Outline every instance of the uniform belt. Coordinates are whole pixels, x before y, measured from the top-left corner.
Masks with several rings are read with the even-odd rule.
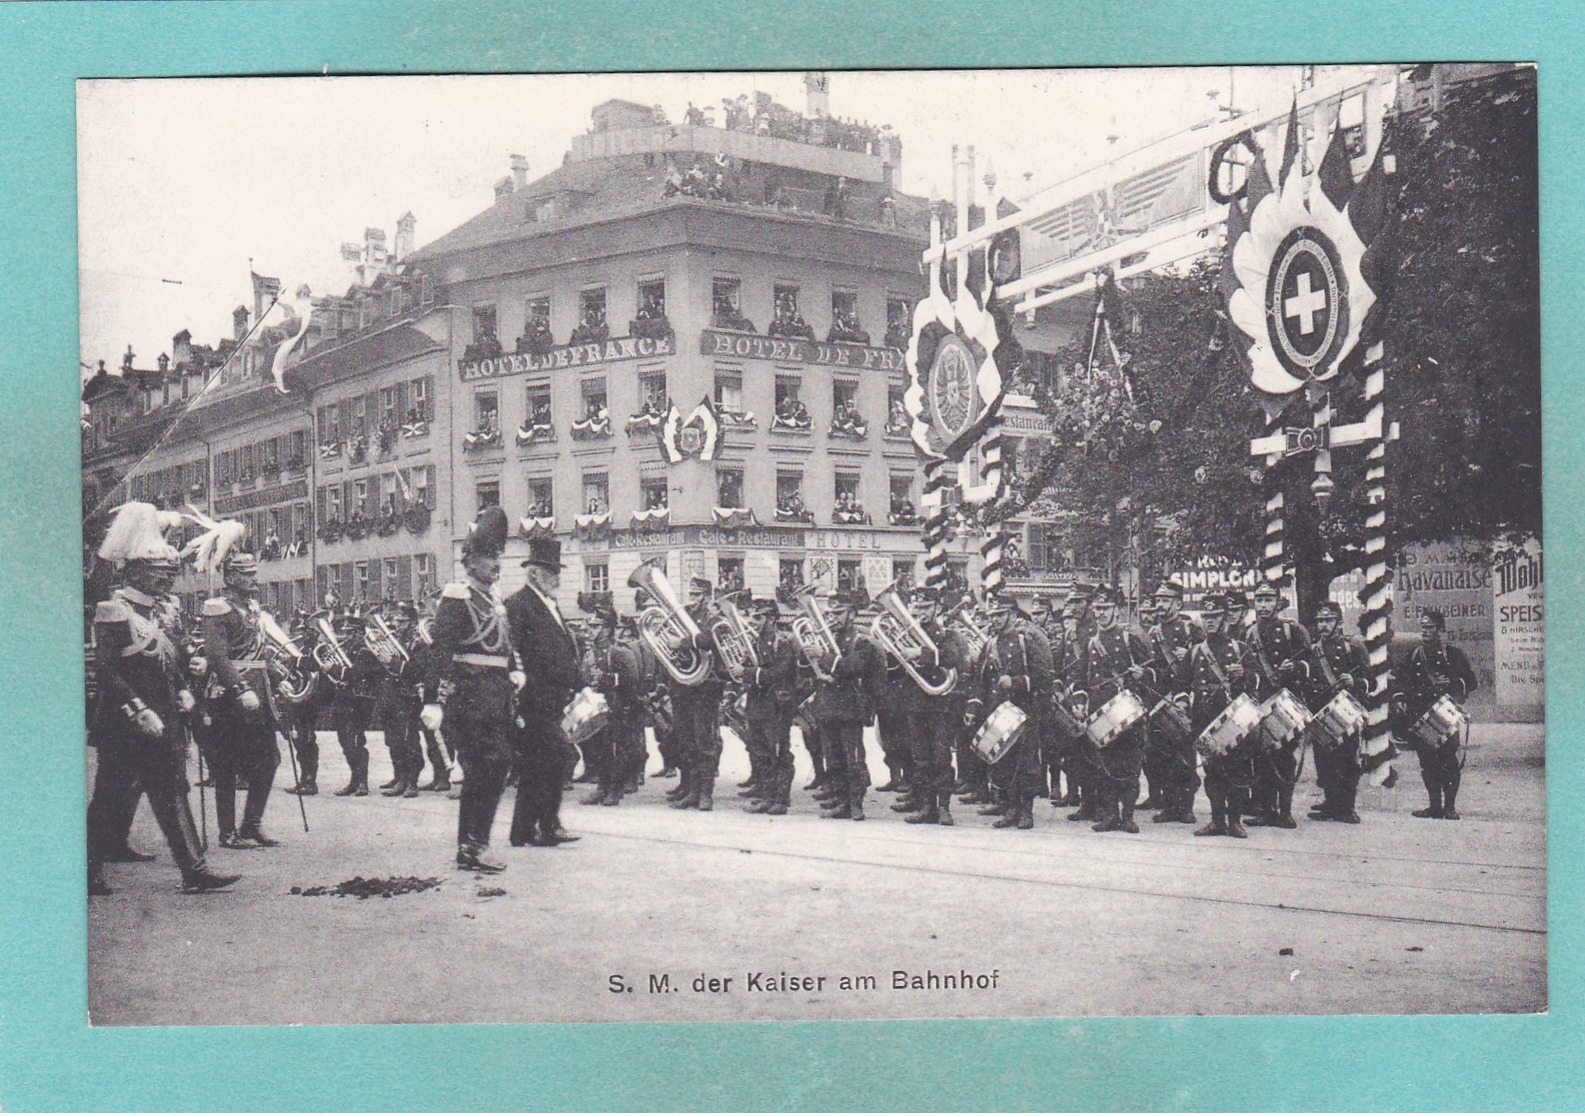
[[[500,668],[504,669],[508,667],[508,658],[503,655],[492,655],[473,653],[459,653],[453,656],[453,662],[476,666]]]
[[[257,659],[241,659],[239,660],[232,660],[233,667],[238,670],[246,670],[255,669],[264,670],[268,669],[268,661]]]

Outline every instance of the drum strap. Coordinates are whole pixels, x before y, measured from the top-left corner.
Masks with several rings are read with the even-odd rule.
[[[1332,669],[1323,641],[1316,641],[1317,659],[1321,667],[1330,694],[1338,689],[1338,681],[1336,673]]]
[[[1251,629],[1253,636],[1252,643],[1260,663],[1261,668],[1265,673],[1267,678],[1275,685],[1277,681],[1277,675],[1268,658],[1265,650],[1258,618]],[[1277,623],[1282,624],[1285,623],[1279,618]]]
[[[1207,641],[1205,645],[1207,652],[1207,657],[1212,670],[1216,677],[1219,685],[1231,702],[1232,694],[1231,686],[1227,675],[1213,647]],[[1230,641],[1230,646],[1236,649],[1237,641]]]

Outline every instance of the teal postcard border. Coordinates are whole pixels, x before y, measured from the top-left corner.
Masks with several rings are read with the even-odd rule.
[[[0,789],[0,1108],[11,1110],[493,1110],[806,1109],[1541,1110],[1585,1108],[1582,938],[1582,752],[1582,515],[1572,490],[1585,454],[1570,433],[1585,417],[1579,394],[1581,254],[1585,231],[1585,40],[1576,3],[1430,2],[1068,2],[722,2],[464,3],[269,0],[261,3],[0,4],[0,549],[0,722],[9,759]],[[74,79],[87,77],[231,74],[955,67],[1426,60],[1526,59],[1539,63],[1540,99],[1548,631],[1549,1013],[1527,1017],[1120,1019],[857,1023],[102,1029],[86,1028],[78,557],[77,318]]]

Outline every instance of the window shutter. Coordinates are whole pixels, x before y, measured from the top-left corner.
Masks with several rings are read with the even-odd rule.
[[[383,599],[381,588],[382,569],[383,565],[382,560],[372,558],[369,562],[370,569],[369,580],[369,597],[371,602],[376,602]]]
[[[435,510],[437,501],[435,483],[435,465],[426,465],[425,469],[426,485],[426,507],[431,511]]]
[[[378,389],[372,389],[365,396],[366,434],[371,434],[378,429],[381,416],[379,408],[379,394]]]
[[[409,555],[400,555],[397,559],[397,588],[396,592],[399,599],[410,599],[414,596],[412,588],[411,571],[412,561]]]
[[[341,400],[338,405],[339,438],[349,439],[353,433],[351,427],[352,419],[351,400]]]
[[[394,385],[396,418],[396,422],[400,424],[406,421],[407,411],[407,384],[404,380]]]

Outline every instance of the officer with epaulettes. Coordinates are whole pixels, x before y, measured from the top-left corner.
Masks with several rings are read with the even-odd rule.
[[[1315,670],[1306,696],[1311,713],[1318,713],[1339,693],[1348,692],[1362,704],[1368,702],[1372,681],[1367,652],[1362,642],[1342,633],[1342,612],[1337,603],[1329,600],[1318,605],[1314,618],[1315,633],[1311,656]],[[1316,775],[1324,800],[1308,814],[1312,820],[1358,823],[1360,819],[1354,808],[1361,768],[1361,733],[1353,733],[1341,740],[1330,740],[1319,734],[1312,734]]]
[[[1254,697],[1262,702],[1284,688],[1301,697],[1311,685],[1310,636],[1302,625],[1278,615],[1282,598],[1277,586],[1266,580],[1254,592],[1255,617],[1244,636],[1260,664],[1262,685]],[[1247,824],[1292,829],[1297,825],[1292,816],[1292,799],[1298,772],[1298,756],[1303,734],[1294,735],[1282,746],[1264,748],[1257,759],[1257,774],[1253,792],[1252,815]]]
[[[965,695],[975,678],[965,639],[957,632],[946,628],[939,620],[939,593],[932,587],[920,585],[909,590],[909,609],[934,649],[920,647],[918,658],[909,664],[932,690],[940,690],[950,678],[956,678],[953,687],[944,694],[929,694],[906,670],[902,672],[909,686],[904,693],[905,733],[912,746],[911,764],[914,811],[905,817],[906,823],[954,825],[950,809],[954,783],[952,752],[956,731],[962,725]]]
[[[1152,652],[1157,698],[1175,701],[1190,691],[1190,661],[1193,648],[1204,639],[1202,626],[1180,612],[1185,589],[1179,581],[1169,578],[1158,586],[1154,594],[1155,620],[1146,633]],[[1152,822],[1194,824],[1197,820],[1193,812],[1194,797],[1200,785],[1193,736],[1175,739],[1170,734],[1153,734],[1150,753],[1155,760],[1147,765],[1147,776],[1154,769],[1153,796],[1160,804]]]
[[[155,506],[139,502],[121,505],[98,553],[103,560],[122,565],[122,584],[96,608],[92,629],[97,697],[89,722],[89,741],[99,754],[94,793],[88,808],[88,892],[94,896],[111,892],[101,869],[105,860],[153,860],[147,854],[130,858],[126,838],[140,795],[145,794],[181,874],[183,892],[198,893],[227,887],[240,877],[211,873],[205,862],[187,796],[185,719],[197,706],[186,672],[186,658],[173,639],[167,600],[178,569],[177,551],[165,541]]]
[[[1461,708],[1478,684],[1478,679],[1465,652],[1445,641],[1446,619],[1440,609],[1427,609],[1420,618],[1421,642],[1412,649],[1393,681],[1397,711],[1395,726],[1400,736],[1424,716],[1434,703],[1445,695]],[[1422,777],[1429,799],[1427,807],[1413,812],[1415,817],[1454,820],[1461,818],[1455,807],[1463,766],[1461,735],[1456,729],[1442,736],[1435,746],[1422,741],[1413,745],[1418,752]]]
[[[797,705],[797,679],[799,671],[799,654],[795,638],[778,627],[780,608],[774,596],[754,598],[750,604],[753,627],[752,639],[757,666],[747,666],[745,714],[751,755],[759,758],[758,781],[747,790],[750,802],[743,808],[750,813],[781,815],[788,813],[794,770],[790,732]]]
[[[862,730],[874,720],[874,696],[882,684],[885,670],[884,654],[856,627],[856,615],[868,601],[862,590],[839,590],[830,596],[826,617],[836,644],[836,655],[821,654],[812,714],[818,726],[820,741],[825,753],[828,787],[816,798],[825,807],[821,817],[864,821],[864,798],[870,786]]]
[[[696,653],[708,661],[709,668],[702,680],[691,687],[674,684],[670,687],[674,734],[678,737],[679,767],[682,777],[677,788],[668,794],[671,806],[680,809],[713,810],[714,789],[722,747],[721,728],[721,706],[728,678],[709,631],[713,620],[710,603],[715,588],[708,579],[695,575],[689,582],[686,611],[700,632],[690,642]]]
[[[1192,650],[1190,661],[1191,728],[1197,739],[1239,694],[1253,698],[1261,684],[1258,662],[1250,647],[1230,633],[1228,598],[1214,592],[1202,600],[1200,614],[1205,638]],[[1229,739],[1224,746],[1203,755],[1204,782],[1212,813],[1211,821],[1193,833],[1197,836],[1226,836],[1248,838],[1241,820],[1254,778],[1254,744],[1249,739]]]
[[[1042,776],[1041,746],[1053,675],[1051,650],[1045,635],[1019,607],[1011,593],[1004,588],[987,594],[987,608],[991,624],[990,640],[977,667],[977,688],[968,700],[965,720],[981,723],[1004,701],[1010,701],[1026,714],[1026,730],[1008,753],[992,769],[992,777],[1003,790],[1002,810],[993,827],[1033,829],[1033,807]]]
[[[207,599],[203,607],[204,656],[210,672],[206,695],[209,724],[205,731],[214,785],[220,845],[230,848],[249,849],[279,845],[262,831],[262,820],[281,758],[275,734],[279,723],[272,681],[269,674],[260,606],[257,601],[257,561],[252,554],[238,550],[244,529],[240,523],[225,520],[188,545],[198,556],[200,569],[222,573],[224,588],[220,595]],[[248,789],[240,830],[234,821],[237,776],[244,778]]]

